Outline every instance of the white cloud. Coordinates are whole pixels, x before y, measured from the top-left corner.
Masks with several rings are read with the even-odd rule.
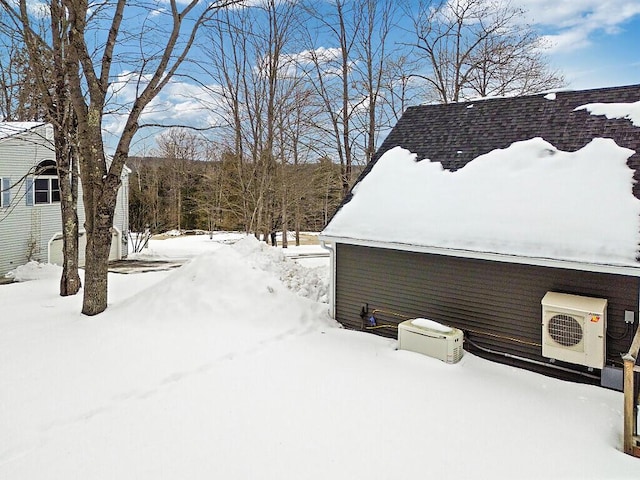
[[[35,1],[29,1],[26,6],[29,14],[36,18],[46,18],[49,14],[49,4],[46,2],[37,0]],[[13,8],[18,12],[20,8],[20,4],[19,0],[8,0],[9,5]]]
[[[224,108],[218,95],[220,88],[214,85],[197,85],[174,79],[160,93],[144,110],[140,120],[140,124],[180,125],[198,128],[207,128],[219,124]],[[104,117],[103,128],[106,135],[106,140],[109,144],[119,137],[123,130],[132,104],[136,97],[136,88],[144,88],[147,80],[143,78],[139,82],[137,74],[124,71],[112,85],[110,108],[112,112]]]
[[[595,33],[602,32],[609,34],[615,34],[620,32],[625,22],[640,14],[640,0],[515,0],[514,5],[522,6],[528,13],[528,18],[531,23],[544,29],[549,32],[545,37],[550,43],[552,52],[565,52],[579,49],[591,44],[591,38]]]
[[[46,18],[49,14],[50,10],[49,9],[49,4],[45,2],[30,2],[27,4],[27,8],[30,14],[31,14],[38,18]]]
[[[287,55],[292,63],[296,63],[300,65],[310,65],[316,62],[322,64],[330,63],[339,59],[342,51],[336,47],[328,48],[320,47],[314,50],[306,50],[293,54]]]
[[[544,35],[542,38],[545,45],[548,45],[550,51],[555,52],[564,52],[574,50],[588,46],[590,43],[588,36],[589,32],[582,30],[571,29],[561,33],[556,34]]]

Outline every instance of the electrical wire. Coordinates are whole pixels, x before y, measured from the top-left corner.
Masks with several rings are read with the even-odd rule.
[[[489,354],[496,355],[545,367],[551,368],[573,374],[577,374],[594,380],[599,380],[600,376],[578,371],[549,363],[542,362],[532,359],[494,350],[484,347],[479,346],[478,344],[474,342],[465,334],[465,341],[472,345],[479,350]]]
[[[408,320],[416,317],[413,317],[407,316],[396,312],[383,310],[384,309],[375,309],[371,312],[373,316],[377,313],[381,313],[389,315],[394,316]]]
[[[630,331],[630,328],[631,324],[629,323],[625,323],[625,333],[620,336],[614,336],[607,330],[607,337],[613,340],[622,340],[627,337]]]
[[[462,330],[481,335],[488,336],[493,338],[497,338],[510,341],[516,343],[532,346],[538,347],[542,347],[542,343],[538,343],[507,336],[495,334],[488,332],[481,331],[469,328],[465,328]]]
[[[362,327],[366,330],[374,330],[378,329],[387,328],[398,329],[398,325],[392,324],[383,324],[379,325],[367,326]]]
[[[542,347],[541,343],[534,342],[513,337],[507,336],[470,328],[463,328],[462,330],[481,335],[510,341],[516,343],[537,347]],[[380,313],[400,318],[407,320],[415,318],[415,316],[409,316],[393,311],[381,309],[375,309],[371,311],[371,315],[375,316],[376,313]],[[365,329],[376,329],[373,327],[365,327]],[[392,326],[397,329],[397,324]]]

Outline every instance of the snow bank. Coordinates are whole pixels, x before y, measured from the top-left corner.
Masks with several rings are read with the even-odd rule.
[[[4,480],[44,479],[141,480],[210,479],[363,479],[466,478],[499,480],[589,478],[636,479],[639,460],[621,453],[622,394],[597,387],[564,382],[466,354],[455,366],[413,352],[397,351],[395,340],[338,328],[326,315],[326,305],[292,294],[278,278],[291,263],[272,259],[273,250],[261,248],[248,239],[236,247],[225,246],[196,257],[178,270],[130,275],[109,274],[109,309],[95,318],[80,315],[81,296],[59,297],[57,277],[0,286],[0,477]],[[180,251],[193,243],[181,237],[174,246]]]
[[[315,301],[328,303],[328,281],[323,268],[307,268],[287,258],[282,249],[273,248],[264,243],[259,241],[253,236],[247,236],[233,245],[233,249],[242,254],[251,265],[264,271],[271,273],[281,280],[288,288],[297,294]]]
[[[611,139],[595,139],[577,152],[563,152],[541,138],[533,138],[478,157],[457,172],[446,171],[439,162],[416,161],[416,156],[407,150],[397,147],[385,153],[372,170],[355,188],[352,200],[342,207],[324,231],[323,235],[424,246],[608,264],[636,265],[640,226],[640,201],[632,195],[633,172],[625,163],[633,151],[620,147]]]
[[[45,263],[40,263],[36,261],[31,261],[26,264],[19,266],[5,275],[6,278],[13,278],[14,281],[19,282],[49,278],[60,277],[62,272],[62,268],[56,265]]]

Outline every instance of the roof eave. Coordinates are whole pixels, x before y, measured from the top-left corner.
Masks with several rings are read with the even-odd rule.
[[[583,262],[540,257],[535,257],[488,252],[419,245],[351,238],[320,234],[319,241],[331,244],[339,244],[337,243],[377,248],[381,248],[420,253],[493,261],[508,263],[529,265],[591,272],[598,273],[615,274],[636,277],[640,277],[640,262],[637,266],[631,265],[625,265]]]

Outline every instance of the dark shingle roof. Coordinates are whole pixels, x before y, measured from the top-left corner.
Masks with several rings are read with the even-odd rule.
[[[603,116],[592,115],[584,109],[575,111],[577,107],[591,103],[631,103],[640,101],[640,85],[626,86],[580,91],[557,92],[554,100],[546,99],[544,94],[521,97],[497,98],[449,104],[416,106],[408,108],[381,146],[372,160],[359,177],[358,181],[365,177],[385,151],[400,146],[416,154],[419,160],[426,159],[443,163],[444,168],[451,170],[459,169],[478,156],[499,148],[506,148],[514,142],[540,137],[564,151],[576,151],[597,137],[613,138],[618,145],[640,152],[640,129],[624,118],[610,120]],[[637,152],[629,158],[628,165],[635,170],[636,183],[640,180],[640,156]],[[640,182],[634,186],[634,194],[640,199]]]

